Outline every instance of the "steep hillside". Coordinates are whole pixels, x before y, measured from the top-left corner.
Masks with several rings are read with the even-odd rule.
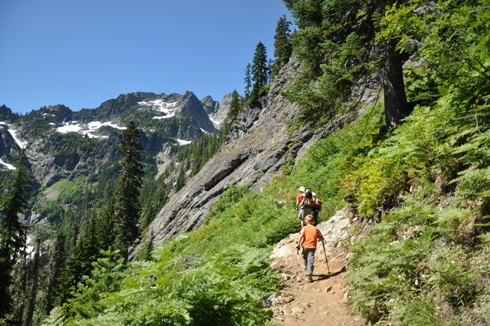
[[[285,99],[281,94],[290,77],[299,65],[292,60],[273,81],[267,94],[261,101],[262,106],[252,106],[246,105],[244,109],[238,116],[235,123],[232,127],[225,144],[215,156],[204,166],[202,170],[187,183],[185,187],[171,197],[169,201],[162,209],[150,226],[148,235],[154,233],[156,245],[164,240],[185,230],[189,231],[201,225],[206,214],[223,192],[233,185],[242,186],[249,186],[252,190],[260,192],[263,186],[269,183],[276,177],[282,174],[282,166],[294,163],[320,135],[307,127],[294,129],[288,124],[294,120],[299,111],[298,107]]]

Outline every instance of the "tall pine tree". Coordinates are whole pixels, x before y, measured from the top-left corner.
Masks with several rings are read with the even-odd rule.
[[[24,151],[22,150],[20,157],[17,164],[13,182],[6,187],[5,193],[0,201],[0,297],[0,319],[12,310],[12,298],[8,288],[12,282],[11,272],[16,262],[17,257],[21,250],[26,246],[25,239],[26,228],[19,220],[19,214],[24,213],[28,206],[25,196],[25,187],[27,184],[29,174],[27,170]]]
[[[245,85],[244,94],[246,99],[248,99],[250,97],[251,87],[252,89],[251,65],[252,64],[248,63],[245,70],[245,76],[244,81]]]
[[[273,78],[282,66],[287,63],[292,53],[291,34],[290,28],[291,22],[287,21],[286,17],[284,14],[279,20],[277,24],[276,30],[276,34],[274,36],[274,55],[275,59],[273,64],[271,74]]]
[[[135,121],[131,121],[126,125],[126,129],[122,133],[122,138],[119,149],[119,163],[122,169],[116,190],[115,199],[115,216],[116,244],[117,248],[121,251],[122,256],[127,259],[129,246],[133,243],[139,234],[138,225],[140,211],[139,196],[144,174],[141,156],[142,147],[138,141],[141,136],[140,132],[136,127]]]
[[[253,84],[251,96],[252,100],[258,99],[260,89],[267,84],[268,78],[268,65],[266,48],[263,43],[259,42],[256,47],[253,60],[252,69],[252,76]]]
[[[62,269],[65,263],[66,258],[65,249],[65,238],[62,233],[58,233],[55,241],[54,250],[52,254],[51,259],[49,266],[48,286],[47,290],[46,299],[46,312],[48,315],[53,307],[53,300],[57,295],[58,283],[61,275]]]

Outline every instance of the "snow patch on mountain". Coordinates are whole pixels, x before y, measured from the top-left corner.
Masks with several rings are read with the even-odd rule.
[[[183,140],[179,139],[176,139],[176,140],[179,144],[180,145],[187,145],[191,143],[192,141]]]
[[[11,164],[4,162],[1,158],[0,161],[0,165],[2,165],[6,167],[7,169],[12,170],[16,170],[16,168]]]
[[[215,124],[215,125],[219,125],[223,122],[221,121],[219,121],[210,117],[211,122]]]
[[[143,101],[137,103],[142,106],[138,109],[141,110],[145,108],[148,108],[152,110],[160,112],[165,113],[165,116],[154,116],[153,119],[167,119],[172,117],[175,116],[176,112],[179,108],[177,105],[178,102],[165,102],[164,100],[158,99],[159,100]]]
[[[81,124],[71,124],[71,122],[67,122],[62,126],[57,128],[56,130],[60,133],[64,134],[70,132],[77,132],[81,130],[83,128],[79,125]]]
[[[22,141],[18,138],[16,137],[16,133],[17,131],[13,129],[8,129],[8,131],[11,135],[14,140],[20,148],[25,148],[27,144],[27,142],[26,141]]]
[[[151,119],[167,119],[172,117],[176,115],[175,114],[174,112],[169,114],[168,114],[164,116],[155,116]]]
[[[125,130],[127,127],[121,127],[117,125],[110,122],[105,122],[103,123],[99,121],[93,121],[89,123],[85,126],[80,124],[75,121],[66,122],[60,127],[56,128],[56,132],[57,131],[64,134],[70,132],[75,132],[83,134],[81,135],[86,135],[90,138],[102,138],[104,139],[108,136],[100,136],[93,134],[93,133],[103,126],[109,126],[121,130]]]
[[[178,102],[164,102],[163,100],[159,99],[160,100],[144,101],[138,102],[138,104],[142,105],[142,108],[147,107],[148,107],[153,110],[165,113],[167,114],[178,109],[178,107],[176,106]]]

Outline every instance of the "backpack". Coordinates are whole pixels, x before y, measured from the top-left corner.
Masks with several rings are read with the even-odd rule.
[[[306,188],[304,192],[303,199],[301,204],[301,208],[307,207],[311,207],[313,198],[312,193],[310,188]]]
[[[322,201],[320,199],[316,198],[315,200],[315,204],[313,205],[312,209],[318,212],[321,212],[322,210]]]

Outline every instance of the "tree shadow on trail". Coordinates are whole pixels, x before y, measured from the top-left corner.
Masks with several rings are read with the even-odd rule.
[[[316,276],[318,277],[317,281],[319,281],[327,279],[331,277],[334,277],[341,274],[342,273],[346,272],[346,266],[344,266],[338,271],[333,273],[327,274],[314,274],[311,276]]]

